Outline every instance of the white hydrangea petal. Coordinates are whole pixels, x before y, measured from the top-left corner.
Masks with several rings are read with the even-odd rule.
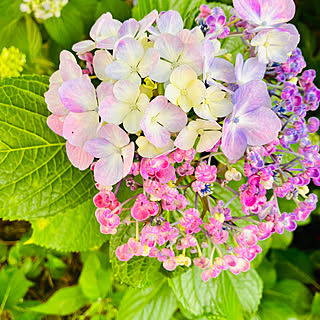
[[[196,130],[189,129],[188,126],[181,130],[176,139],[174,142],[174,145],[183,150],[188,150],[192,148],[193,148],[195,142],[198,135],[198,134]]]
[[[113,92],[116,99],[124,103],[131,104],[135,104],[135,103],[138,98],[140,93],[139,86],[127,80],[121,80],[116,83],[115,84],[113,88]]]
[[[143,114],[141,111],[137,110],[131,110],[126,116],[123,121],[123,124],[125,129],[128,133],[132,133],[132,134],[137,132],[141,129],[140,125],[143,115]]]
[[[205,131],[204,134],[202,134],[196,148],[196,151],[200,153],[210,149],[218,142],[222,135],[222,132],[220,131]]]
[[[79,42],[75,44],[72,46],[72,50],[78,53],[78,54],[82,54],[88,52],[89,52],[95,49],[96,45],[94,44],[96,43],[91,40],[86,40]]]
[[[144,78],[148,76],[157,64],[159,60],[159,55],[157,51],[153,48],[150,48],[146,50],[145,53],[143,57],[139,63],[137,68],[138,72],[142,78]]]
[[[126,62],[129,66],[136,67],[144,55],[144,50],[142,44],[138,41],[134,39],[130,38],[123,38],[118,42],[116,47],[115,50],[115,57],[119,60]]]
[[[161,83],[163,83],[168,81],[172,72],[172,67],[171,63],[168,62],[160,59],[151,72],[150,71],[149,78],[152,79],[154,81]]]
[[[112,79],[121,80],[128,79],[131,73],[131,69],[129,65],[125,62],[121,61],[115,61],[109,64],[108,64],[105,70],[106,75]]]

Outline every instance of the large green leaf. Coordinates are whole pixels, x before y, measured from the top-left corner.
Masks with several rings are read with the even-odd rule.
[[[232,275],[229,271],[223,272],[215,279],[212,279],[207,282],[203,282],[201,278],[201,269],[194,267],[192,269],[178,277],[170,280],[170,283],[179,301],[184,309],[195,318],[209,314],[230,320],[238,320],[243,319],[245,315],[252,314],[257,310],[262,294],[262,283],[256,272],[252,268],[248,272],[237,275]]]
[[[73,44],[81,40],[84,34],[84,24],[80,13],[81,7],[77,7],[76,1],[70,1],[63,9],[59,18],[53,17],[49,19],[45,20],[44,25],[50,36],[58,43],[64,47],[70,49]]]
[[[156,259],[152,259],[148,257],[134,257],[126,262],[119,261],[115,253],[117,247],[127,242],[129,238],[135,236],[135,226],[120,225],[116,234],[111,237],[110,246],[110,254],[114,276],[122,282],[127,284],[133,287],[138,287],[140,288],[150,284],[156,273],[157,275],[160,265],[160,263]]]
[[[85,202],[81,203],[74,208],[71,208],[54,216],[44,217],[32,221],[33,235],[26,243],[33,243],[50,248],[56,249],[60,251],[84,251],[102,245],[110,237],[100,233],[99,226],[94,214],[95,208],[91,198]]]
[[[49,129],[46,123],[46,119],[49,114],[43,96],[48,87],[48,78],[43,76],[26,76],[18,78],[6,79],[0,81],[0,190],[0,218],[12,220],[17,219],[32,220],[35,233],[32,242],[53,248],[71,251],[88,249],[95,246],[99,246],[107,239],[99,231],[99,226],[94,217],[94,206],[92,202],[92,197],[96,191],[90,170],[82,172],[72,166],[66,154],[64,140]],[[41,217],[43,220],[35,221]]]
[[[89,299],[84,295],[79,285],[70,287],[63,288],[55,292],[49,299],[46,303],[30,308],[30,311],[46,314],[62,315],[62,316],[70,314],[78,310],[84,306],[89,303]]]
[[[142,289],[137,289],[131,288],[128,290],[123,298],[119,309],[118,320],[169,320],[177,306],[177,301],[172,289],[168,285],[167,279],[163,278],[162,280],[155,282],[152,286]]]

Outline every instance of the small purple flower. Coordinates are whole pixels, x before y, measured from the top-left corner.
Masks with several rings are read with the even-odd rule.
[[[282,234],[285,228],[288,231],[293,231],[296,229],[297,225],[295,221],[296,217],[294,213],[288,213],[290,214],[283,212],[275,226],[275,229],[277,233]]]

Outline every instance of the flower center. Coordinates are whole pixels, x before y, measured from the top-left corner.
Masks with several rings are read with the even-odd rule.
[[[187,90],[186,89],[182,89],[181,91],[181,95],[184,96],[188,95],[187,94]]]

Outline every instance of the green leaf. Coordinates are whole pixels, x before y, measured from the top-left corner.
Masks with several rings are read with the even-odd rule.
[[[309,258],[305,253],[293,248],[289,248],[287,251],[277,250],[273,250],[271,253],[271,260],[274,264],[276,268],[279,279],[293,279],[298,280],[306,284],[312,284],[319,289],[320,287],[314,279],[313,273],[313,269],[312,264]]]
[[[66,154],[64,140],[49,129],[46,123],[46,119],[49,114],[43,96],[48,89],[48,77],[38,76],[24,76],[19,78],[3,79],[0,83],[0,106],[2,111],[0,117],[0,218],[12,220],[17,219],[32,220],[34,231],[32,242],[60,250],[73,251],[84,250],[100,245],[106,240],[106,236],[100,234],[99,226],[94,216],[95,209],[92,200],[95,190],[91,169],[82,172],[72,166]]]
[[[150,284],[155,274],[157,274],[160,267],[160,262],[154,259],[150,259],[149,257],[134,257],[126,262],[119,261],[115,254],[116,248],[127,242],[129,238],[135,236],[135,226],[131,224],[131,226],[124,225],[120,225],[116,234],[111,236],[110,247],[110,255],[112,264],[113,274],[117,278],[122,282],[127,284],[133,287],[138,287],[140,288]]]
[[[44,25],[47,31],[52,38],[58,43],[64,47],[70,49],[73,44],[79,41],[81,41],[84,34],[84,26],[80,12],[78,7],[75,1],[70,1],[63,9],[59,18],[53,17],[49,19],[45,20]]]
[[[29,287],[33,285],[33,283],[27,280],[24,275],[22,271],[16,268],[6,268],[0,271],[0,314],[4,309],[11,308],[17,304],[25,295]]]
[[[266,258],[264,258],[264,259],[257,269],[256,270],[261,278],[263,282],[264,288],[264,290],[272,288],[275,284],[277,279],[277,276],[276,271],[272,263]]]
[[[316,316],[319,316],[320,318],[320,293],[318,292],[317,292],[314,297],[312,303],[311,313]]]
[[[47,261],[45,264],[45,265],[49,270],[50,274],[53,279],[58,279],[62,277],[65,274],[66,270],[66,265],[62,260],[55,256],[51,254],[47,254]]]
[[[271,320],[269,319],[276,320],[299,320],[298,316],[297,315],[287,304],[283,303],[283,301],[278,299],[267,298],[263,298],[260,306],[258,314],[253,318],[250,320]]]
[[[281,301],[282,303],[287,305],[298,314],[304,314],[309,312],[310,310],[312,299],[312,294],[310,290],[299,281],[290,279],[286,279],[279,282],[271,289],[265,291],[265,296],[272,299]]]
[[[96,15],[97,17],[106,12],[110,12],[112,14],[113,18],[123,21],[130,18],[131,16],[131,9],[127,2],[123,0],[111,0],[113,1],[107,0],[104,0],[100,1],[97,7]]]
[[[177,301],[172,290],[168,285],[167,281],[165,278],[160,281],[156,282],[151,286],[143,289],[138,289],[130,288],[126,293],[120,305],[118,316],[118,320],[169,320],[177,306]]]
[[[91,199],[90,199],[80,204],[73,209],[69,209],[54,216],[44,217],[36,220],[32,220],[33,233],[31,238],[25,243],[28,244],[32,243],[61,251],[85,251],[92,248],[99,247],[110,237],[99,232],[99,225],[94,215],[95,209]]]
[[[102,268],[100,261],[97,255],[93,252],[91,252],[86,259],[80,276],[79,283],[81,287],[83,292],[91,301],[95,301],[99,298],[104,299],[111,290],[111,284],[112,286],[110,275],[110,271]]]
[[[8,249],[6,245],[7,244],[5,244],[2,242],[0,242],[0,264],[6,260],[7,259],[7,255]]]
[[[194,317],[198,317],[210,314],[230,320],[238,320],[243,319],[244,315],[251,314],[257,310],[262,294],[262,283],[256,272],[252,269],[245,273],[234,275],[227,271],[223,272],[215,279],[211,279],[207,282],[203,282],[201,278],[201,270],[195,267],[177,278],[171,279],[169,282],[173,289],[177,298],[184,309]]]
[[[195,15],[198,13],[200,5],[204,2],[200,0],[144,0],[140,0],[137,4],[132,11],[133,17],[138,20],[142,19],[145,16],[155,9],[159,12],[164,11],[168,11],[169,9],[178,11],[183,19],[185,24],[185,28],[191,28],[194,23]]]
[[[70,314],[78,310],[88,304],[89,302],[88,298],[84,295],[79,285],[70,287],[63,288],[57,291],[50,297],[48,301],[43,304],[30,308],[30,311],[36,312],[44,314],[60,315],[62,316]]]
[[[290,245],[293,239],[293,232],[290,232],[286,230],[284,230],[283,234],[274,233],[271,238],[272,238],[271,248],[276,249],[287,249]]]
[[[42,45],[42,39],[40,31],[38,26],[29,15],[24,15],[21,19],[17,20],[16,18],[0,30],[0,47],[8,47],[13,46],[19,48],[21,52],[27,55],[27,58],[31,61],[35,59],[38,55],[41,49]]]

